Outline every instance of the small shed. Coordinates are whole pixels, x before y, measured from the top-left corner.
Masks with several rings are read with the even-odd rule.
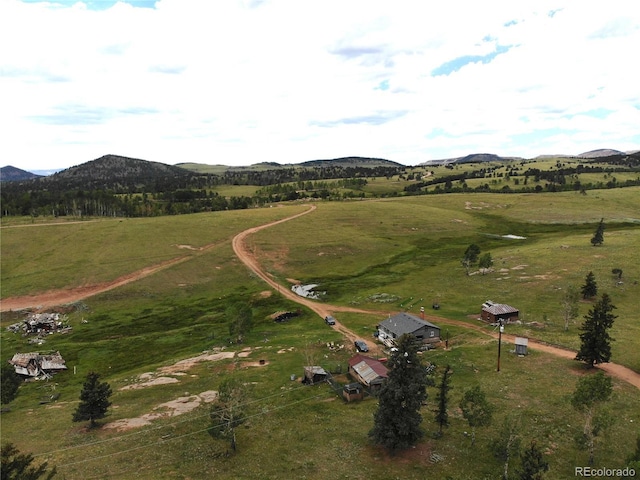
[[[304,366],[304,377],[302,382],[306,384],[313,384],[321,382],[326,381],[328,377],[328,373],[320,366]]]
[[[505,323],[509,323],[517,321],[519,318],[519,310],[509,305],[496,303],[489,300],[482,304],[482,308],[481,317],[483,321],[490,323],[497,323],[501,321]]]
[[[388,369],[378,360],[361,354],[357,354],[348,361],[348,370],[350,375],[357,381],[373,390],[379,390],[386,379],[388,375]]]
[[[349,402],[358,400],[362,400],[364,397],[364,391],[363,386],[359,383],[352,383],[344,385],[343,390],[343,396],[345,400]]]
[[[527,355],[528,339],[529,338],[520,337],[516,337],[515,340],[515,353],[518,355],[523,355],[521,356]]]

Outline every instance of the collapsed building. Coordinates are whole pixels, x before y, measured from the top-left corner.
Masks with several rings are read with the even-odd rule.
[[[41,336],[54,333],[66,333],[72,329],[67,323],[67,317],[58,313],[30,313],[23,321],[9,326],[7,329],[15,333],[21,332],[25,335],[37,335]]]
[[[59,351],[51,354],[41,354],[36,352],[30,353],[16,353],[9,362],[14,366],[16,373],[24,377],[33,378],[51,378],[54,373],[67,369],[65,362]]]

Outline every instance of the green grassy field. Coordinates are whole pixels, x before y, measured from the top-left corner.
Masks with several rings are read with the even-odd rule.
[[[300,204],[274,208],[144,219],[108,220],[49,226],[2,228],[2,298],[109,280],[184,254],[188,260],[143,279],[83,301],[68,317],[74,331],[66,335],[50,335],[39,348],[3,328],[23,317],[17,312],[2,313],[1,360],[6,361],[15,351],[61,351],[70,369],[50,381],[25,384],[8,412],[2,414],[2,439],[57,466],[64,478],[158,478],[382,478],[497,478],[502,468],[486,448],[505,415],[520,418],[523,442],[536,438],[552,467],[548,478],[572,478],[574,466],[587,465],[587,453],[579,450],[572,439],[582,424],[567,399],[584,369],[577,363],[534,352],[522,359],[508,353],[514,347],[504,344],[502,372],[495,372],[497,342],[479,333],[456,327],[446,328],[453,348],[425,353],[425,359],[454,370],[451,406],[452,425],[441,439],[433,439],[434,389],[423,412],[427,437],[417,448],[393,458],[370,445],[367,438],[376,401],[344,404],[327,385],[304,387],[290,379],[311,357],[346,383],[345,370],[352,346],[330,351],[326,342],[341,342],[341,336],[309,311],[281,325],[267,318],[273,312],[299,308],[271,292],[234,257],[229,239],[240,230],[298,213],[308,207]],[[640,246],[640,188],[616,190],[530,195],[449,195],[397,198],[371,201],[321,202],[315,212],[254,234],[248,240],[271,275],[285,287],[295,280],[320,284],[328,302],[374,310],[415,312],[437,299],[442,306],[437,315],[477,323],[481,302],[490,299],[519,307],[525,324],[507,327],[509,333],[524,334],[576,348],[577,324],[565,334],[560,316],[560,296],[568,284],[581,285],[587,272],[593,270],[601,292],[608,292],[617,307],[612,360],[640,371],[637,349],[640,330],[636,315],[640,258],[633,254]],[[208,411],[205,404],[184,415],[156,420],[150,425],[123,432],[103,428],[90,431],[70,421],[86,372],[97,369],[114,389],[108,422],[139,417],[176,398],[216,389],[224,375],[236,375],[251,386],[250,420],[238,430],[238,454],[226,457],[228,445],[207,435]],[[640,397],[636,389],[616,379],[614,396],[609,406],[616,420],[596,451],[596,465],[619,467],[633,450],[640,419]],[[177,383],[134,390],[120,390],[138,381],[137,376],[214,349],[237,351],[250,347],[247,357],[200,363],[176,377]],[[476,448],[463,433],[469,430],[456,407],[465,389],[480,383],[497,410],[493,425],[479,432]],[[251,303],[255,326],[243,345],[230,345],[224,309],[233,302]],[[494,272],[467,276],[459,261],[470,242],[493,254]],[[339,320],[363,337],[371,337],[378,315],[340,314]],[[606,224],[604,245],[595,248],[588,243],[601,217]],[[60,400],[49,404],[38,403],[54,386]],[[382,292],[396,297],[392,303],[378,303],[373,296]],[[624,284],[616,285],[611,268],[623,268]],[[579,323],[591,304],[581,301]],[[508,234],[527,237],[521,241],[501,237]],[[432,452],[442,456],[440,463],[430,462]],[[545,327],[525,325],[534,320]]]

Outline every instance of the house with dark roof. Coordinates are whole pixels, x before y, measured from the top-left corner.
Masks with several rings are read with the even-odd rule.
[[[386,345],[391,347],[395,345],[395,340],[405,334],[410,334],[425,343],[436,343],[440,341],[440,327],[433,324],[418,317],[405,312],[401,312],[386,319],[377,326],[379,340]]]
[[[489,300],[482,304],[482,308],[481,317],[483,321],[490,323],[497,323],[502,322],[507,323],[516,322],[519,318],[519,310],[507,304],[498,304]]]
[[[348,372],[356,381],[373,390],[377,390],[380,388],[387,377],[388,369],[379,361],[373,358],[361,354],[357,354],[348,361]]]

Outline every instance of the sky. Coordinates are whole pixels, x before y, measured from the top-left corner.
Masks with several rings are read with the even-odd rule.
[[[640,43],[640,3],[636,0],[583,1],[567,0],[451,0],[446,2],[357,0],[130,0],[126,1],[0,0],[0,163],[32,171],[67,168],[109,153],[170,164],[186,162],[245,166],[260,162],[297,163],[309,160],[356,156],[384,158],[408,165],[478,153],[529,158],[549,154],[576,154],[605,147],[625,151],[640,149],[640,86],[636,66]]]

